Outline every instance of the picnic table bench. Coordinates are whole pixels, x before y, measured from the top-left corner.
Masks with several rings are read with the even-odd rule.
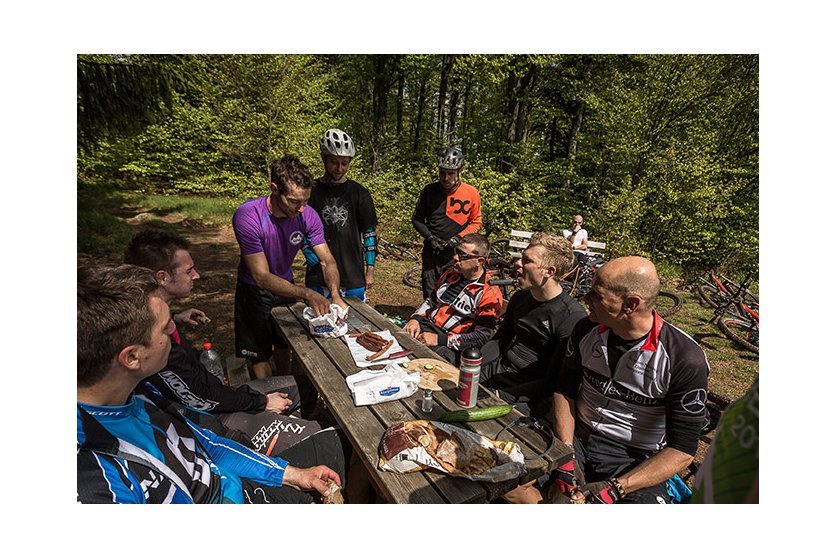
[[[294,361],[299,363],[309,377],[333,416],[347,436],[381,498],[390,503],[481,503],[494,500],[518,485],[536,478],[568,461],[572,452],[556,438],[550,446],[544,437],[528,427],[510,427],[502,434],[501,439],[516,441],[526,458],[527,472],[520,478],[499,483],[479,482],[450,476],[439,471],[431,470],[402,474],[378,469],[380,442],[386,429],[396,422],[419,419],[436,420],[444,411],[461,409],[454,400],[458,390],[452,388],[434,393],[433,411],[425,414],[420,407],[421,391],[407,398],[368,406],[355,406],[345,378],[360,371],[343,339],[311,337],[302,313],[306,305],[298,302],[274,307],[272,316],[279,332],[285,338],[293,352]],[[412,358],[440,358],[430,349],[409,335],[367,304],[355,298],[347,298],[346,302],[350,305],[349,332],[359,332],[389,330],[404,349],[413,350]],[[504,426],[522,416],[516,410],[499,419],[457,424],[495,440]],[[478,407],[504,403],[493,394],[486,391],[488,396],[478,401]]]

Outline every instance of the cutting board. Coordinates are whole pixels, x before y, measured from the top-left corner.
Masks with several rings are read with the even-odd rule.
[[[411,372],[420,371],[420,389],[429,389],[435,391],[440,391],[455,387],[457,386],[459,378],[459,369],[446,361],[429,358],[417,358],[409,361],[404,369]],[[424,368],[426,364],[434,366],[429,370]]]

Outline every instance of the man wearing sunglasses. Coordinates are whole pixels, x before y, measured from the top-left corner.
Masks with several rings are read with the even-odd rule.
[[[472,233],[464,236],[454,251],[453,259],[454,265],[439,278],[434,289],[405,325],[404,330],[431,348],[446,360],[455,363],[461,350],[471,347],[480,347],[489,339],[496,324],[504,300],[499,287],[486,284],[490,277],[485,267],[489,246],[488,240],[482,234]]]
[[[571,243],[573,251],[585,251],[588,247],[588,231],[582,228],[584,221],[583,216],[578,214],[574,216],[571,223],[568,228],[563,230],[563,236]]]

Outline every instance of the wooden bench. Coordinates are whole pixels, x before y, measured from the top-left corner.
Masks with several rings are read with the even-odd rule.
[[[522,231],[513,229],[510,234],[509,248],[515,251],[510,251],[511,255],[516,258],[521,258],[521,253],[528,245],[533,233],[528,231]],[[582,253],[591,254],[595,254],[603,256],[606,248],[606,243],[589,240],[587,249]]]

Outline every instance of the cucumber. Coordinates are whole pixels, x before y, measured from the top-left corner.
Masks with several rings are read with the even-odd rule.
[[[514,409],[515,405],[507,404],[501,404],[492,406],[479,408],[475,408],[445,412],[439,418],[440,421],[445,423],[454,422],[461,422],[480,421],[498,418],[506,415]]]

